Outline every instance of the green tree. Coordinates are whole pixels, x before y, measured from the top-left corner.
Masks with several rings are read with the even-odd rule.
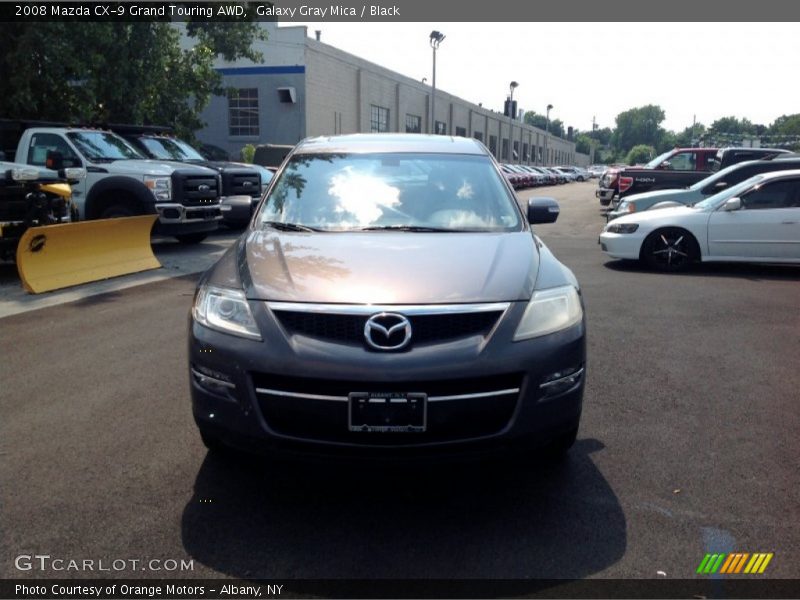
[[[644,144],[653,147],[657,146],[664,132],[661,125],[665,118],[665,112],[658,105],[648,105],[640,107],[633,108],[619,114],[616,118],[616,125],[611,142],[619,154],[627,154],[634,146]]]
[[[789,115],[784,115],[776,119],[768,129],[768,134],[773,135],[800,136],[800,113]]]
[[[649,145],[641,144],[633,147],[627,154],[625,160],[629,165],[633,165],[643,163],[645,163],[655,156],[655,148]]]
[[[756,134],[756,126],[746,118],[739,119],[733,115],[715,120],[710,126],[709,131],[712,135],[733,135]]]
[[[181,48],[179,30],[168,23],[150,22],[106,23],[0,23],[0,79],[3,83],[3,92],[0,96],[0,115],[5,117],[80,122],[121,122],[137,124],[166,124],[174,126],[180,135],[192,137],[194,131],[203,125],[198,116],[213,94],[223,94],[222,79],[212,66],[217,55],[232,59],[239,57],[260,58],[252,49],[252,41],[264,37],[258,24],[247,22],[209,23],[188,23],[186,31],[195,45],[187,49]]]
[[[584,154],[590,154],[592,145],[595,141],[587,135],[582,133],[581,133],[576,136],[575,140],[576,146],[576,152]]]
[[[546,115],[542,115],[532,111],[527,111],[523,117],[523,121],[527,124],[543,130],[549,130],[550,134],[556,137],[564,138],[564,123],[559,119],[551,119],[548,126]]]

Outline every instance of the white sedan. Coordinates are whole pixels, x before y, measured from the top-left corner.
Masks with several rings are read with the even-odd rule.
[[[722,261],[788,263],[800,263],[800,170],[788,170],[757,175],[692,206],[671,208],[632,214],[615,219],[607,224],[600,236],[601,249],[613,258],[642,260],[656,270],[675,271],[685,268],[695,261]]]

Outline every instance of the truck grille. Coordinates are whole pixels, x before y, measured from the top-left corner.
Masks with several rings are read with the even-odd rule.
[[[219,204],[219,180],[216,176],[194,175],[178,171],[172,175],[173,196],[173,200],[187,206],[215,205]]]
[[[365,343],[364,331],[366,322],[370,315],[342,314],[277,310],[273,310],[280,323],[290,335],[300,335],[345,344],[360,345]],[[412,344],[431,344],[478,335],[486,336],[492,329],[504,311],[496,311],[411,315],[407,316],[412,328]],[[396,312],[403,314],[402,307]]]
[[[360,445],[409,445],[440,442],[452,442],[490,436],[503,432],[513,416],[520,394],[523,376],[519,373],[455,380],[393,382],[377,382],[298,378],[256,372],[253,376],[259,406],[269,427],[280,434],[311,441],[349,443]],[[368,392],[425,393],[428,398],[426,431],[417,433],[368,434],[348,431],[348,395],[353,392]],[[315,394],[329,399],[315,399]]]
[[[222,174],[222,190],[224,196],[244,195],[256,198],[260,196],[261,192],[261,181],[259,173],[255,171],[245,170],[240,171],[224,171]]]

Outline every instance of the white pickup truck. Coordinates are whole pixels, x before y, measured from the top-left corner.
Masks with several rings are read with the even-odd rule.
[[[73,200],[81,220],[150,214],[158,214],[159,218],[153,233],[173,236],[183,243],[199,243],[210,232],[217,229],[222,218],[220,207],[221,176],[212,169],[170,161],[148,160],[125,140],[110,131],[89,128],[55,127],[42,127],[22,128],[17,145],[15,162],[39,166],[44,166],[48,153],[59,153],[64,168],[81,167],[86,170],[86,178],[73,186]],[[7,135],[10,127],[7,122],[1,124]]]

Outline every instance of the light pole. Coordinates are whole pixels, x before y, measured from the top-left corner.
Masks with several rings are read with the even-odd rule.
[[[510,120],[509,127],[509,137],[510,153],[510,157],[512,164],[514,159],[513,152],[513,122],[515,118],[514,109],[513,98],[514,90],[520,85],[515,81],[510,82],[509,113]]]
[[[445,39],[445,35],[438,31],[434,30],[429,36],[433,54],[432,90],[431,93],[431,126],[430,131],[435,134],[435,103],[436,81],[436,52],[441,42]]]
[[[546,108],[546,125],[545,148],[545,165],[549,165],[549,117],[550,111],[553,107],[553,104],[548,104]]]

